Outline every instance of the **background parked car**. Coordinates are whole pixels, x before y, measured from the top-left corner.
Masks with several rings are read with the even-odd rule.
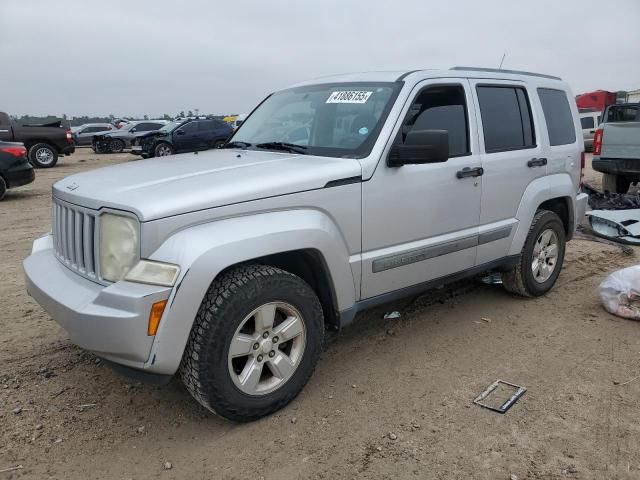
[[[101,134],[94,135],[92,141],[92,147],[96,153],[120,153],[126,148],[130,148],[132,140],[138,135],[159,131],[168,122],[164,120],[152,120],[148,121],[133,121],[123,125],[120,129]]]
[[[592,112],[580,113],[580,118],[585,148],[588,151],[592,151],[593,147],[593,140],[596,129],[600,123],[601,119],[601,112],[597,111]]]
[[[28,153],[28,158],[32,165],[43,168],[50,168],[56,165],[59,154],[68,155],[72,154],[75,150],[72,140],[72,136],[71,131],[62,127],[60,121],[49,123],[45,125],[19,125],[12,121],[7,113],[0,111],[0,141],[9,142],[22,142],[26,148]]]
[[[594,170],[603,173],[602,186],[604,190],[614,193],[627,193],[631,183],[640,182],[640,103],[610,105],[602,114],[602,122],[597,129],[593,141],[593,155],[592,166]]]
[[[7,189],[13,188],[31,183],[35,178],[34,170],[27,158],[27,150],[22,143],[8,142],[4,142],[0,141],[0,201],[4,198]]]
[[[176,153],[191,152],[216,148],[224,144],[233,131],[231,126],[222,120],[197,118],[171,122],[163,127],[157,132],[137,137],[132,142],[131,152],[147,158],[157,156],[166,156]]]
[[[73,140],[76,146],[88,146],[92,144],[93,136],[97,134],[95,133],[102,132],[112,131],[117,130],[115,126],[108,123],[89,123],[87,124],[81,125],[77,131],[73,132]]]

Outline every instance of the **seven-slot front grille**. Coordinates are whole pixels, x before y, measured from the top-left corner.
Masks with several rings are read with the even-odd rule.
[[[96,243],[96,232],[97,212],[63,202],[53,197],[53,215],[52,228],[55,252],[58,259],[68,267],[80,274],[93,280],[98,280],[98,261]]]

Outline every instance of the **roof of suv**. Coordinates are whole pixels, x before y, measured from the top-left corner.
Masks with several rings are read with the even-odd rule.
[[[378,71],[335,75],[318,78],[293,85],[293,87],[323,83],[371,82],[390,82],[401,81],[409,77],[415,81],[424,79],[435,78],[472,78],[505,79],[511,80],[522,79],[523,76],[550,80],[563,81],[560,77],[524,71],[507,70],[486,68],[470,67],[454,67],[448,70],[427,69],[395,71]]]

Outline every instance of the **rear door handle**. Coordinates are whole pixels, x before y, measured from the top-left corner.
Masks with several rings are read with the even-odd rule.
[[[478,177],[483,175],[484,171],[482,167],[473,168],[467,167],[466,167],[456,173],[457,178],[460,179],[470,177]]]
[[[531,168],[534,167],[538,167],[547,165],[547,158],[533,158],[527,162],[527,166]]]

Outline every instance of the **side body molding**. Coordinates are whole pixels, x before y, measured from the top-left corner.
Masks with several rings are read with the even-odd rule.
[[[145,368],[155,373],[172,374],[177,370],[194,320],[203,298],[214,278],[227,267],[262,256],[294,250],[311,249],[318,251],[323,257],[332,281],[338,310],[344,310],[353,306],[356,300],[356,290],[349,260],[349,253],[343,236],[331,218],[319,210],[309,209],[296,209],[229,218],[194,226],[178,232],[166,240],[149,258],[155,260],[179,264],[182,270],[169,300],[169,307],[163,317]]]
[[[509,255],[518,255],[522,249],[538,206],[548,200],[556,198],[563,198],[569,201],[569,215],[572,217],[576,207],[576,188],[569,173],[559,173],[538,178],[530,183],[525,190],[517,211],[516,216],[519,222],[509,251]],[[575,218],[570,218],[570,231],[572,232],[576,229]]]

